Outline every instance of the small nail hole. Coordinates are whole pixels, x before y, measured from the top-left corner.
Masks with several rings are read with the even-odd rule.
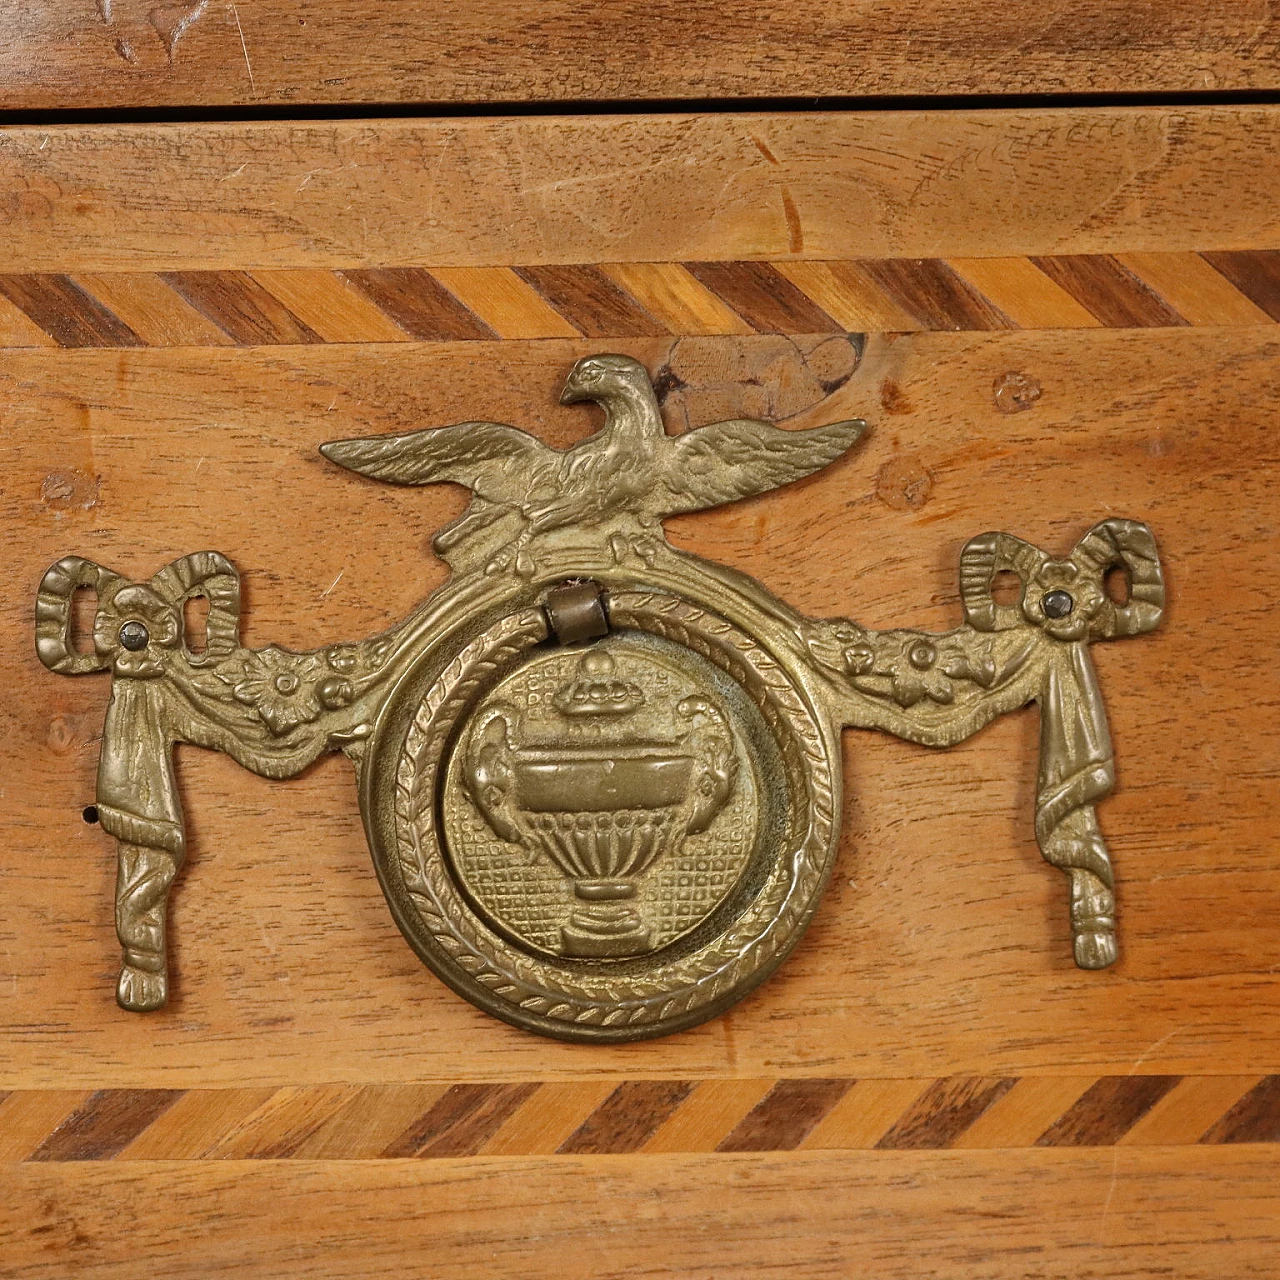
[[[84,808],[82,815],[84,821],[88,824],[97,824],[99,821],[99,812],[96,805],[89,805]]]

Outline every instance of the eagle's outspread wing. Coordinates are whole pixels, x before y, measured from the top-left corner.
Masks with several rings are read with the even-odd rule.
[[[532,477],[542,464],[558,459],[559,453],[525,431],[495,422],[466,422],[404,434],[333,441],[320,445],[320,451],[332,461],[348,469],[379,480],[402,485],[422,485],[446,481],[464,484],[480,497],[499,502],[518,502],[526,498]]]
[[[704,509],[758,494],[809,475],[836,460],[857,442],[867,427],[863,420],[853,419],[806,430],[786,431],[761,420],[730,420],[692,430],[670,440],[662,451],[658,489],[652,503],[657,514],[665,515]]]

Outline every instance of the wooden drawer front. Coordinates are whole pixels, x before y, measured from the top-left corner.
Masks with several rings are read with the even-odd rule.
[[[0,1256],[14,1275],[51,1275],[49,1259],[83,1258],[93,1274],[402,1274],[882,1276],[1062,1274],[1264,1275],[1278,1250],[1273,1179],[1280,1132],[1280,737],[1275,625],[1280,558],[1280,184],[1275,107],[894,115],[768,115],[44,127],[0,133],[0,200],[10,213],[0,264],[0,492],[10,567],[0,613],[7,696],[0,702],[5,974],[0,990]],[[807,613],[940,629],[960,620],[956,557],[970,535],[1001,527],[1053,551],[1110,515],[1147,520],[1160,542],[1171,606],[1158,633],[1096,653],[1117,752],[1120,787],[1099,811],[1116,863],[1121,962],[1102,974],[1074,969],[1061,875],[1042,863],[1033,839],[1036,715],[1013,714],[947,753],[862,734],[847,738],[844,841],[836,876],[802,945],[776,976],[721,1019],[661,1041],[592,1049],[539,1039],[489,1019],[438,984],[401,941],[371,871],[348,762],[329,758],[294,782],[272,785],[207,752],[178,753],[191,852],[172,899],[175,999],[162,1014],[129,1016],[114,1006],[113,848],[81,815],[92,799],[105,682],[53,680],[32,651],[32,599],[45,566],[73,551],[143,579],[179,554],[216,547],[244,574],[246,643],[303,647],[381,631],[444,579],[428,534],[463,509],[462,491],[380,487],[337,472],[315,450],[323,440],[492,416],[563,446],[588,431],[588,411],[555,403],[563,373],[578,356],[612,349],[641,358],[658,378],[670,430],[749,413],[797,426],[862,415],[868,440],[831,471],[741,505],[669,521],[673,542],[752,574]],[[202,1250],[174,1254],[178,1221]]]

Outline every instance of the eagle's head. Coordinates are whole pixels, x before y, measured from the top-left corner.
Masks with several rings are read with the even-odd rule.
[[[567,378],[560,398],[562,405],[587,400],[603,402],[630,389],[652,395],[652,386],[645,365],[627,355],[603,354],[583,358],[574,365]]]

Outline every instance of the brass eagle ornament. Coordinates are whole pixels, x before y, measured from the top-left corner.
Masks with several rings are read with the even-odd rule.
[[[443,557],[464,541],[470,549],[491,529],[498,552],[484,564],[486,574],[511,569],[527,579],[537,571],[529,548],[543,535],[573,525],[602,531],[618,563],[631,554],[656,554],[662,517],[709,508],[759,494],[808,475],[834,461],[855,444],[867,426],[859,419],[801,431],[786,431],[760,420],[730,420],[671,437],[666,434],[652,382],[642,363],[629,357],[606,354],[581,359],[571,370],[560,398],[563,404],[594,400],[605,412],[605,423],[597,433],[563,451],[545,445],[531,434],[498,422],[468,422],[401,435],[339,441],[321,445],[321,452],[332,461],[374,479],[408,485],[453,481],[471,489],[474,499],[462,517],[437,533],[433,546]]]
[[[1075,963],[1096,970],[1116,960],[1112,867],[1094,807],[1115,785],[1112,749],[1089,642],[1152,630],[1164,609],[1161,569],[1152,532],[1136,520],[1104,519],[1059,559],[1007,533],[980,533],[960,552],[961,625],[943,634],[865,628],[850,620],[804,618],[745,575],[671,547],[661,520],[750,497],[821,470],[854,447],[866,429],[859,419],[798,431],[740,418],[668,436],[647,370],[630,357],[602,354],[581,359],[567,375],[562,402],[593,401],[605,411],[600,431],[562,451],[508,425],[480,421],[320,446],[329,460],[369,478],[398,484],[463,483],[474,495],[465,513],[434,537],[452,577],[400,624],[378,637],[304,652],[239,644],[240,576],[217,551],[184,555],[141,582],[74,555],[48,569],[36,595],[36,646],[42,663],[57,674],[112,673],[97,782],[97,814],[118,847],[116,921],[123,957],[116,998],[125,1010],[158,1010],[168,999],[166,901],[186,848],[172,752],[178,741],[221,750],[258,775],[294,777],[325,752],[343,752],[354,762],[362,816],[379,881],[402,934],[435,974],[476,1005],[517,1026],[564,1039],[603,1043],[662,1035],[714,1017],[768,976],[798,942],[830,876],[839,840],[841,730],[879,729],[929,747],[951,747],[1005,712],[1036,702],[1042,719],[1034,830],[1045,859],[1068,875]],[[71,598],[80,586],[97,593],[91,652],[71,645]],[[197,596],[209,602],[203,650],[187,645],[183,606]],[[991,584],[1004,571],[1021,583],[1017,602],[997,603]],[[1103,579],[1119,567],[1129,583],[1126,601],[1112,600]]]

